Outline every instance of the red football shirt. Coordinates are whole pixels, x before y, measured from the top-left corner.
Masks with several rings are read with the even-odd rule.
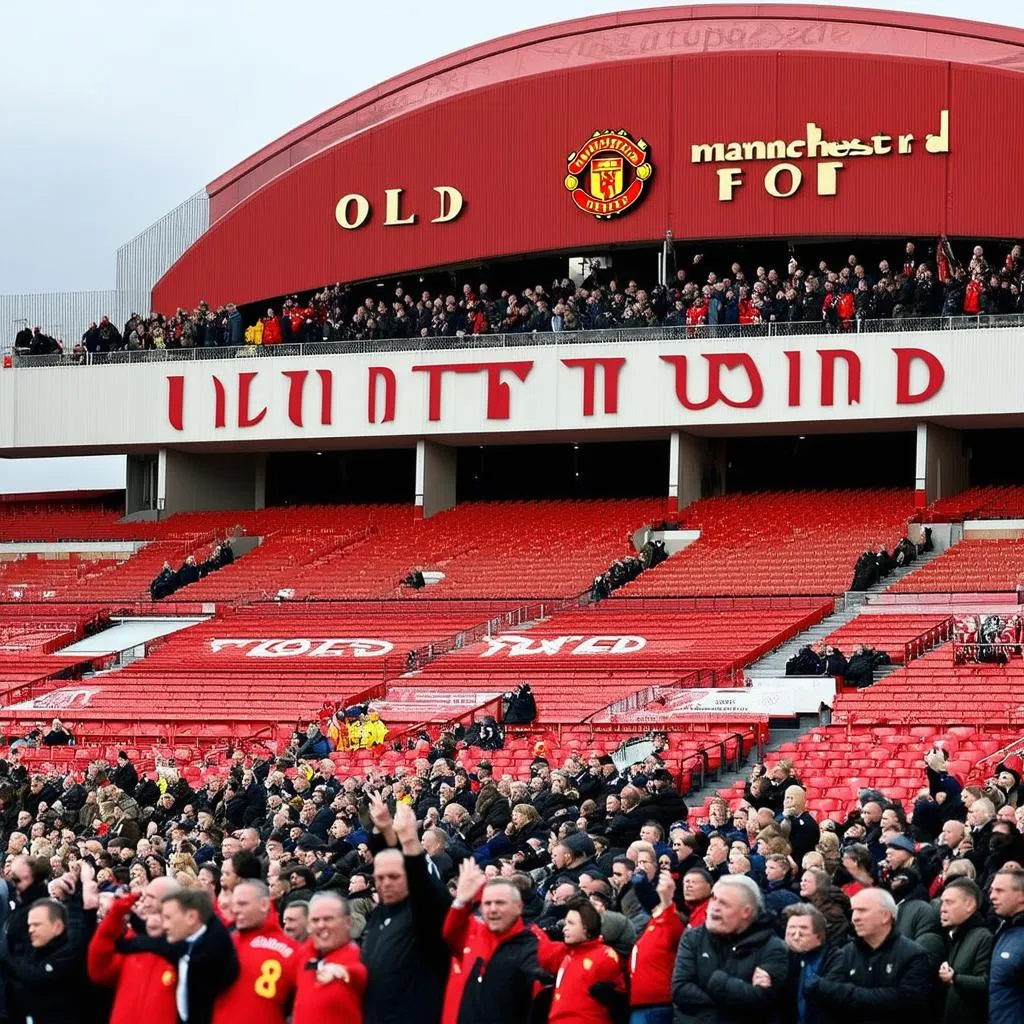
[[[295,955],[299,958],[296,995],[293,1013],[293,1024],[324,1024],[329,1021],[338,1021],[347,1024],[363,1024],[362,1005],[368,978],[366,967],[360,962],[359,947],[353,941],[321,958],[309,940]],[[349,981],[336,980],[323,984],[317,981],[316,963],[321,962],[341,964],[349,974]]]
[[[233,985],[218,997],[213,1013],[213,1024],[284,1024],[286,1008],[295,990],[296,974],[301,967],[297,944],[282,932],[272,914],[260,928],[233,933],[240,965],[239,977]]]

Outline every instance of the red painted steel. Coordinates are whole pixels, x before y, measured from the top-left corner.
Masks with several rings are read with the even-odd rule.
[[[713,238],[930,235],[1018,237],[1024,233],[1024,209],[1015,201],[1012,168],[1020,165],[1024,141],[994,122],[1024,98],[1024,32],[960,22],[869,14],[840,9],[765,7],[638,12],[535,31],[463,52],[378,87],[378,98],[417,82],[432,95],[418,103],[392,104],[382,117],[370,117],[358,98],[301,128],[211,185],[212,197],[233,192],[211,227],[154,288],[153,308],[252,301],[320,286],[515,255],[658,242],[669,229],[677,240]],[[815,194],[819,160],[795,159],[804,181],[792,198],[774,198],[765,191],[765,175],[777,160],[694,164],[690,147],[700,143],[805,139],[808,121],[817,123],[828,140],[914,133],[913,153],[846,158],[838,172],[836,196]],[[623,215],[600,221],[576,208],[564,184],[568,154],[581,148],[595,129],[621,129],[648,142],[654,171],[641,202]],[[348,193],[364,194],[373,208],[364,226],[347,232],[335,220],[335,204]],[[461,216],[452,223],[431,224],[439,212],[435,186],[455,186],[466,199]],[[514,87],[480,70],[479,60],[520,60],[525,45],[537,60],[516,63]],[[384,226],[385,189],[403,188],[402,216],[418,215],[413,226]],[[950,110],[949,155],[924,152],[924,136],[939,131],[941,110]],[[739,166],[743,176],[731,202],[719,201],[717,168]],[[432,67],[437,75],[459,74],[458,85],[425,78]],[[344,142],[331,134],[344,120]],[[521,68],[548,70],[523,78]],[[788,189],[788,171],[776,183]]]
[[[852,8],[805,5],[783,6],[769,4],[682,7],[622,12],[559,23],[505,36],[455,53],[392,78],[312,118],[227,171],[208,186],[211,222],[216,220],[279,173],[348,136],[445,97],[501,81],[510,81],[558,69],[655,56],[716,53],[728,50],[817,51],[905,56],[979,64],[1024,71],[1024,30],[954,19]]]

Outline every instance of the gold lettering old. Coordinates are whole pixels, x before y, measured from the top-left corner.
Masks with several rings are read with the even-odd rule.
[[[372,211],[370,200],[362,194],[350,193],[337,202],[335,209],[335,219],[341,228],[350,231],[363,227],[371,217]],[[442,185],[432,188],[437,197],[435,208],[437,215],[429,221],[434,224],[450,223],[458,218],[462,212],[465,202],[462,192],[456,186]],[[385,190],[385,214],[382,224],[386,227],[411,226],[419,222],[417,212],[405,209],[404,188],[389,188]]]

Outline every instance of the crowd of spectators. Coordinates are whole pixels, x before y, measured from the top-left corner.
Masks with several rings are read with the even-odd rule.
[[[233,563],[235,556],[229,539],[217,544],[210,557],[199,563],[193,555],[188,556],[178,570],[174,570],[169,562],[165,562],[160,572],[150,583],[150,594],[154,601],[160,600],[224,567]]]
[[[653,540],[648,539],[636,556],[627,556],[617,560],[603,573],[595,577],[590,590],[590,598],[592,602],[597,602],[609,596],[614,591],[635,579],[642,573],[666,560],[668,556],[663,539]]]
[[[737,1021],[866,1024],[903,1021],[1009,1024],[1024,1019],[1024,765],[1007,757],[983,787],[961,787],[938,746],[924,758],[921,791],[911,808],[867,790],[843,820],[817,819],[809,810],[792,762],[754,766],[741,804],[712,800],[707,821],[693,820],[662,761],[664,736],[645,759],[621,770],[607,753],[576,753],[552,767],[540,742],[526,778],[496,777],[490,763],[448,735],[418,741],[410,769],[369,766],[359,775],[329,758],[307,758],[308,732],[300,729],[283,756],[264,760],[236,751],[229,769],[193,787],[171,766],[141,774],[123,751],[113,764],[93,761],[81,774],[29,773],[16,749],[0,765],[0,826],[3,842],[6,927],[0,962],[9,1021],[62,1022],[275,1022],[301,1024],[423,1022],[427,1024],[613,1024],[733,1024]]]
[[[367,296],[359,286],[332,285],[307,297],[292,296],[247,324],[234,303],[211,309],[204,301],[193,311],[178,309],[173,316],[132,314],[121,330],[106,317],[91,325],[74,348],[75,357],[125,350],[262,346],[285,344],[467,336],[495,333],[539,333],[616,328],[675,327],[706,328],[768,324],[805,324],[808,329],[852,330],[858,321],[1024,313],[1021,290],[1024,267],[1019,244],[991,262],[983,246],[975,246],[965,266],[955,258],[951,245],[944,239],[927,251],[908,241],[900,255],[872,266],[851,253],[843,264],[801,263],[794,255],[781,267],[746,267],[736,261],[711,268],[712,260],[699,253],[666,284],[619,280],[612,271],[596,267],[578,284],[566,277],[517,291],[480,283],[449,292],[413,291],[400,283],[385,299],[377,288]],[[24,356],[67,352],[64,342],[26,327],[16,335],[15,350]]]

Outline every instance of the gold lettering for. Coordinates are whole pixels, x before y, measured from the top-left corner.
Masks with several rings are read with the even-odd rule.
[[[810,121],[805,123],[804,137],[790,140],[758,140],[691,144],[691,163],[737,163],[748,161],[774,161],[763,177],[766,191],[775,198],[787,198],[795,194],[802,185],[803,171],[791,161],[805,159],[816,160],[817,195],[836,196],[838,175],[847,158],[913,154],[916,137],[913,133],[893,134],[878,132],[865,138],[828,139],[819,125]],[[719,201],[732,201],[738,188],[744,183],[743,166],[716,168]],[[924,150],[930,154],[946,154],[950,152],[949,109],[939,111],[939,131],[924,135]],[[781,189],[778,182],[785,171],[790,175],[786,189]]]

